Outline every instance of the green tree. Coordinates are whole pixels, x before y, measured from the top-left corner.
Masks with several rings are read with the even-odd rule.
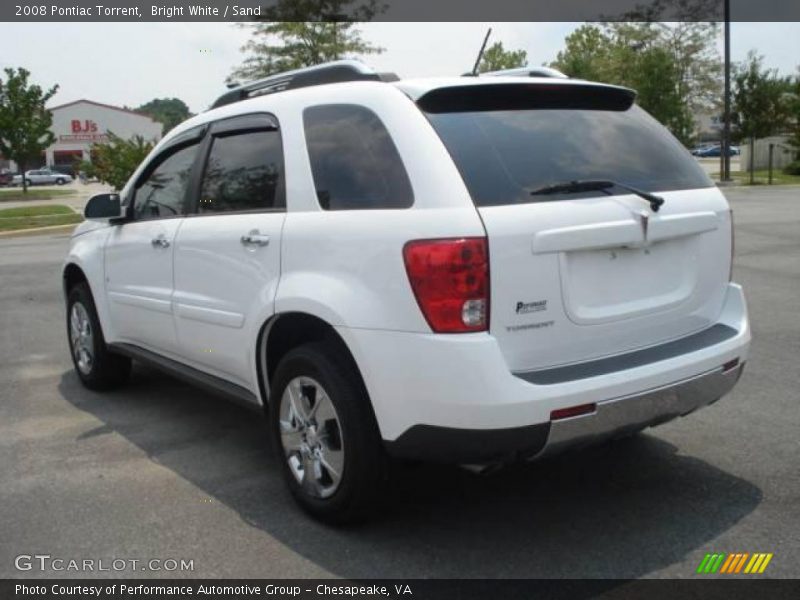
[[[613,46],[612,41],[600,28],[594,25],[583,25],[571,33],[565,40],[565,49],[559,52],[556,59],[551,65],[573,78],[600,81],[608,81],[616,76],[617,67],[614,63],[612,50]]]
[[[686,145],[690,142],[694,132],[693,114],[702,110],[710,110],[716,107],[720,93],[720,69],[716,43],[716,25],[705,23],[685,23],[669,24],[642,22],[617,22],[601,25],[584,25],[565,38],[565,46],[552,65],[572,77],[599,81],[632,87],[638,91],[638,103],[666,126]]]
[[[527,65],[527,52],[524,50],[505,50],[503,46],[502,42],[496,42],[491,46],[485,50],[478,68],[479,73],[524,67]]]
[[[787,98],[789,127],[791,131],[791,136],[788,143],[795,149],[795,160],[800,162],[800,68],[799,66],[797,72],[788,84],[788,91]]]
[[[750,184],[754,179],[754,145],[756,140],[778,133],[787,125],[790,108],[790,100],[787,93],[789,80],[778,76],[777,70],[764,68],[763,58],[750,50],[747,60],[737,66],[734,79],[733,103],[737,118],[737,134],[740,138],[749,140],[750,144],[749,160]]]
[[[188,107],[183,101],[177,98],[156,98],[147,103],[142,105],[135,109],[136,111],[149,116],[163,125],[162,134],[163,135],[185,120],[193,116]]]
[[[127,140],[108,132],[109,138],[108,142],[92,144],[92,163],[82,163],[81,168],[90,176],[96,176],[99,180],[112,186],[116,190],[121,190],[138,167],[154,147],[154,142],[145,140],[140,134]]]
[[[264,22],[242,25],[252,29],[254,35],[241,49],[247,56],[242,64],[229,76],[229,81],[245,81],[261,78],[275,73],[361,55],[380,53],[384,50],[363,39],[356,22],[368,21],[385,8],[375,0],[279,0],[275,5],[265,11],[261,18]]]
[[[55,141],[55,137],[51,131],[52,115],[44,106],[58,89],[58,84],[47,90],[28,82],[30,73],[23,68],[15,69],[5,68],[5,82],[0,78],[0,154],[16,163],[23,174],[23,192],[27,194],[27,184],[24,174],[30,162],[40,156],[43,151]]]

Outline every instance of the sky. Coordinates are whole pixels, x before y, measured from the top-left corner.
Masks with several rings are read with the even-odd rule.
[[[0,23],[0,68],[24,67],[32,73],[32,79],[44,87],[59,83],[59,90],[50,105],[62,104],[83,98],[119,106],[136,107],[158,97],[178,97],[185,101],[193,112],[203,111],[225,90],[224,80],[243,58],[240,48],[249,38],[249,31],[228,23],[165,23]],[[488,27],[493,28],[491,41],[502,41],[506,48],[527,50],[530,65],[552,61],[563,46],[564,38],[581,23],[401,23],[375,22],[360,26],[364,38],[386,49],[382,54],[368,56],[363,60],[379,71],[392,71],[404,78],[461,74],[471,68]],[[785,74],[795,73],[800,61],[800,22],[787,23],[732,23],[732,57],[734,61],[743,60],[751,48],[765,56],[765,64]]]

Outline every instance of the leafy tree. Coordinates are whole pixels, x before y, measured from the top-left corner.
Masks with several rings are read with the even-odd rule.
[[[267,9],[261,18],[265,22],[242,25],[253,29],[253,37],[240,49],[248,54],[243,63],[229,76],[229,81],[257,79],[278,72],[316,65],[324,62],[368,54],[380,53],[384,50],[363,39],[356,25],[358,21],[368,21],[385,8],[374,0],[280,0],[272,7]]]
[[[183,101],[177,98],[156,98],[147,103],[142,105],[135,109],[136,111],[149,116],[163,125],[162,135],[166,133],[180,123],[193,116],[188,107]]]
[[[738,137],[750,140],[749,167],[751,185],[754,179],[754,144],[756,140],[778,133],[787,125],[790,107],[789,99],[787,94],[789,80],[778,76],[777,70],[763,68],[763,58],[751,50],[746,61],[737,66],[734,81],[733,103],[738,118],[737,129]]]
[[[792,80],[788,84],[788,90],[787,99],[789,122],[791,133],[789,144],[794,148],[796,162],[800,162],[800,68],[799,66],[797,72]]]
[[[127,140],[108,132],[109,142],[92,144],[92,163],[81,163],[80,168],[90,176],[96,176],[99,180],[112,186],[116,190],[121,190],[134,172],[154,147],[154,142],[145,140],[140,134]]]
[[[43,151],[55,141],[55,137],[51,131],[52,115],[44,106],[58,89],[58,84],[46,91],[36,84],[29,84],[28,80],[30,73],[23,68],[16,69],[5,68],[6,81],[0,80],[0,152],[3,156],[16,162],[23,176],[23,192],[27,194],[27,184],[24,175],[29,163],[39,157]]]
[[[720,92],[720,66],[716,46],[716,25],[705,23],[684,23],[670,24],[643,22],[617,22],[601,25],[583,25],[566,38],[564,47],[552,65],[572,77],[594,80],[632,87],[638,91],[638,103],[665,125],[686,145],[692,140],[694,127],[692,113],[716,108]]]
[[[502,42],[497,42],[485,50],[479,65],[478,72],[482,73],[500,70],[518,68],[523,67],[527,65],[527,52],[524,50],[505,50],[503,46]]]
[[[599,81],[608,81],[616,76],[615,71],[616,67],[612,58],[612,40],[598,27],[594,25],[583,25],[571,33],[565,40],[565,49],[559,52],[552,66],[559,69],[567,75],[574,78]]]

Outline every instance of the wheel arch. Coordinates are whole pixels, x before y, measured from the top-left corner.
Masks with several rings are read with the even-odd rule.
[[[67,262],[62,271],[62,286],[65,299],[67,296],[70,289],[79,283],[84,282],[89,286],[91,291],[91,285],[83,269],[75,262]]]
[[[353,354],[344,339],[328,321],[310,313],[297,311],[275,314],[261,328],[258,338],[256,356],[256,366],[259,390],[265,409],[268,407],[270,396],[270,385],[276,368],[283,356],[293,349],[303,344],[316,341],[328,341],[341,349],[343,358],[353,366],[361,384],[365,389],[363,377]]]

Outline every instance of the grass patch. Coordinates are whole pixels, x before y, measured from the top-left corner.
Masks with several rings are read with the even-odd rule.
[[[789,175],[782,172],[782,170],[776,169],[773,172],[773,185],[779,185],[800,184],[800,175]],[[750,178],[748,171],[731,171],[731,177],[737,185],[749,185]],[[769,183],[769,175],[768,170],[756,170],[754,173],[754,185],[764,185]],[[719,173],[713,173],[711,177],[719,181]]]
[[[4,209],[0,209],[0,231],[11,231],[60,225],[77,224],[84,218],[65,205],[52,205],[50,206],[35,206]]]
[[[0,201],[16,201],[29,200],[48,199],[68,196],[76,194],[76,190],[48,189],[39,189],[35,188],[30,188],[27,194],[23,193],[22,188],[18,188],[0,189]]]
[[[49,215],[76,214],[70,207],[63,205],[36,205],[38,206],[20,207],[4,209],[0,209],[0,219],[7,218],[30,217]]]

